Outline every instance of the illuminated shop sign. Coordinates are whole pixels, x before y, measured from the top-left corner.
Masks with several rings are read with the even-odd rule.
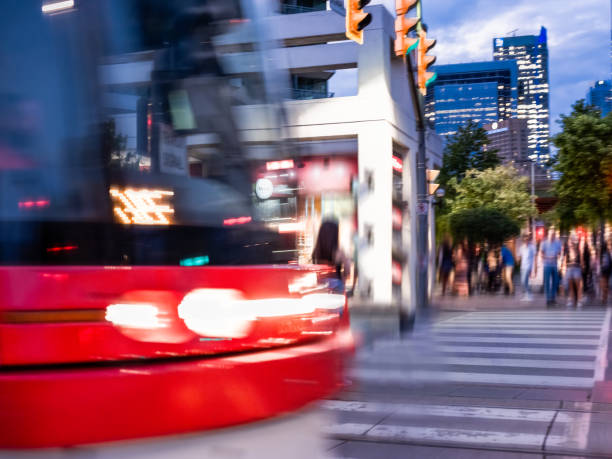
[[[124,224],[155,225],[168,225],[172,223],[172,218],[174,211],[170,198],[174,195],[174,191],[156,189],[112,188],[109,191],[114,204],[114,214],[118,221]]]
[[[403,170],[403,163],[402,159],[396,156],[392,156],[392,167],[394,171],[399,172],[401,173]]]
[[[294,168],[294,161],[292,160],[281,160],[279,161],[270,161],[266,163],[266,169],[269,171],[281,170],[286,169],[290,169]]]

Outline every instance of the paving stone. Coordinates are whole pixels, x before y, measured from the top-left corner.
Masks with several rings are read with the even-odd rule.
[[[600,382],[596,382],[593,388],[591,399],[592,402],[612,403],[612,381],[602,381]]]
[[[568,420],[561,418],[561,413],[557,417],[550,432],[546,442],[546,451],[551,452],[558,451],[565,454],[570,453],[596,455],[612,456],[612,438],[611,440],[612,425],[608,423],[594,422],[591,415],[587,413],[580,413],[581,416],[577,417],[571,422],[561,422]]]
[[[585,402],[563,401],[561,408],[565,410],[576,411],[599,412],[612,412],[612,403]]]

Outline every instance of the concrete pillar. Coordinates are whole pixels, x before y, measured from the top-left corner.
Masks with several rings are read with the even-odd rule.
[[[358,260],[359,268],[360,298],[367,303],[389,305],[392,301],[392,282],[391,277],[392,255],[392,165],[393,146],[391,129],[385,121],[369,123],[360,130],[358,137],[358,157],[359,179],[361,186],[358,201],[358,224],[360,251]]]
[[[403,161],[403,198],[405,203],[403,223],[403,236],[404,252],[406,256],[406,262],[404,266],[404,275],[402,285],[402,309],[405,314],[409,315],[413,315],[416,309],[416,281],[417,255],[416,251],[417,245],[417,235],[416,228],[417,222],[416,217],[416,148],[407,150],[404,156]]]

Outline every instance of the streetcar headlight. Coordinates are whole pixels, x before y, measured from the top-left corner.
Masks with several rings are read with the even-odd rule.
[[[106,310],[105,319],[115,325],[129,328],[148,329],[160,328],[164,326],[158,315],[159,311],[157,307],[151,304],[127,303],[120,303],[107,306]]]

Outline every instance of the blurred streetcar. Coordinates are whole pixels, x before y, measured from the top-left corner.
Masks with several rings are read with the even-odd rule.
[[[257,155],[269,160],[281,147],[278,78],[267,63],[265,28],[261,28],[262,2],[219,0],[123,0],[43,1],[5,0],[0,20],[0,224],[0,449],[60,447],[197,432],[251,422],[293,412],[341,387],[344,361],[352,347],[345,297],[326,289],[327,267],[291,265],[292,241],[258,221],[253,210]],[[245,130],[255,123],[268,140],[245,145]]]

